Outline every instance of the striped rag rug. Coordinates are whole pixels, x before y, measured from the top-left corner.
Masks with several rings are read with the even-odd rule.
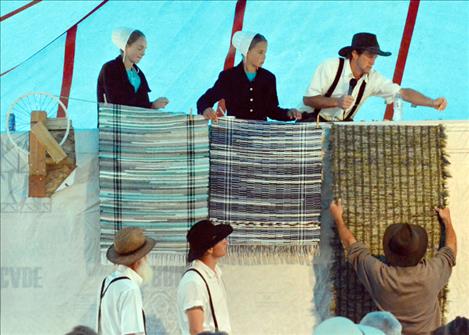
[[[147,234],[158,242],[151,256],[157,255],[155,262],[184,264],[186,248],[186,232],[194,223],[208,216],[209,147],[207,122],[200,116],[192,116],[180,113],[170,113],[119,105],[101,104],[99,108],[99,161],[101,245],[103,253],[112,242],[116,232],[124,227],[139,227],[144,229]]]
[[[372,255],[384,258],[382,239],[386,227],[394,223],[410,223],[419,225],[425,228],[429,237],[429,242],[426,257],[432,257],[440,246],[440,225],[433,207],[446,205],[447,198],[446,179],[449,176],[445,168],[449,163],[445,153],[446,139],[443,126],[365,125],[334,125],[331,130],[333,177],[333,191],[335,196],[341,198],[344,205],[344,220],[359,241],[363,241],[370,249]],[[352,267],[346,262],[342,247],[337,237],[334,241],[335,261],[333,271],[335,300],[334,304],[335,314],[347,317],[357,322],[368,312],[377,309],[367,292],[360,283]],[[445,311],[446,294],[444,289],[440,295],[440,304]]]
[[[245,120],[224,117],[210,127],[210,203],[209,208],[210,218],[215,219],[219,222],[231,224],[235,230],[230,237],[230,253],[240,256],[244,254],[258,254],[261,258],[270,257],[273,261],[280,251],[293,257],[312,254],[319,242],[319,219],[321,204],[322,130],[309,123],[292,124]]]

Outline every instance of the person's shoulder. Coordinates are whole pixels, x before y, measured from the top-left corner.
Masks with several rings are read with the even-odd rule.
[[[121,65],[120,56],[117,57],[103,64],[102,68],[105,69],[113,69],[117,68]]]
[[[132,295],[141,295],[141,291],[139,285],[131,280],[122,280],[121,287],[121,292]]]
[[[346,250],[347,259],[362,258],[369,256],[372,257],[370,252],[370,248],[364,243],[360,241],[356,241],[356,242],[350,245]]]
[[[437,251],[437,252],[433,258],[443,258],[447,259],[452,266],[455,266],[456,256],[454,252],[450,247],[446,246],[445,246],[441,248]]]
[[[103,64],[105,65],[102,66],[111,66],[117,63],[116,60],[117,59],[113,59],[111,60],[110,60]]]
[[[191,290],[191,291],[198,288],[203,288],[205,285],[203,280],[199,274],[194,271],[186,271],[181,278],[178,285],[178,290],[179,292],[184,291]]]
[[[190,282],[194,281],[195,282],[202,282],[203,284],[203,279],[202,279],[200,274],[198,273],[199,272],[202,272],[198,269],[194,268],[195,269],[198,271],[190,270],[193,268],[190,268],[184,274],[181,279],[181,281]]]
[[[268,79],[275,79],[275,75],[271,72],[268,70],[264,68],[259,68],[258,71],[258,75],[260,75]]]
[[[244,75],[244,70],[243,61],[241,61],[241,62],[234,66],[230,68],[224,70],[220,72],[220,77],[228,77],[228,78],[237,76]]]
[[[236,76],[239,71],[239,70],[238,66],[235,66],[224,70],[219,73],[219,78],[230,78]]]
[[[322,76],[326,75],[328,77],[334,78],[335,74],[336,74],[339,67],[340,58],[338,57],[336,58],[330,58],[326,59],[319,64],[316,68],[315,73],[316,77],[318,75]],[[345,58],[344,62],[348,61]]]
[[[110,286],[109,289],[111,289],[121,291],[130,291],[134,290],[139,291],[140,289],[139,285],[134,281],[128,277],[124,276],[120,273],[119,272],[114,272],[111,276],[110,275],[106,281],[108,286]],[[115,281],[111,283],[112,279],[113,280]]]

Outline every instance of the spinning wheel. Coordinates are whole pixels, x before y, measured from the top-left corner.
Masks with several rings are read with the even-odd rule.
[[[55,96],[46,92],[30,92],[16,99],[10,106],[6,115],[6,128],[7,136],[12,145],[17,149],[21,157],[27,160],[29,152],[29,133],[31,126],[31,113],[37,111],[44,111],[47,115],[47,119],[57,119],[58,110],[62,109],[64,113],[62,120],[65,120],[65,132],[57,141],[61,147],[64,144],[69,134],[70,128],[70,122],[66,106]]]

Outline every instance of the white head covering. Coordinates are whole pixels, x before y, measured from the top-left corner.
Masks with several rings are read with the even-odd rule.
[[[125,48],[127,44],[129,38],[132,33],[135,29],[133,29],[126,27],[120,27],[113,30],[112,35],[112,42],[121,50],[125,52]]]
[[[232,42],[233,46],[243,55],[246,57],[250,46],[252,41],[256,34],[256,33],[251,32],[247,31],[238,31],[233,35]]]

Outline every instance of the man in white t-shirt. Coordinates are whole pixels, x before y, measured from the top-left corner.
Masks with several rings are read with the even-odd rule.
[[[153,272],[151,267],[147,261],[147,256],[155,244],[155,240],[144,236],[143,230],[139,228],[123,228],[116,234],[114,242],[109,248],[106,255],[111,262],[117,265],[117,270],[104,279],[99,292],[98,303],[97,330],[98,334],[111,335],[117,335],[132,334],[139,335],[146,334],[145,323],[145,317],[143,309],[142,296],[140,286],[151,282],[153,277]]]
[[[206,331],[230,333],[231,327],[226,298],[225,288],[221,277],[222,273],[217,263],[222,257],[226,255],[228,243],[226,238],[233,230],[232,226],[223,224],[215,225],[209,220],[198,221],[189,231],[187,237],[190,247],[187,261],[192,263],[181,279],[177,291],[177,299],[178,321],[182,334],[196,335]]]
[[[303,98],[303,121],[352,121],[361,106],[369,96],[378,96],[384,98],[388,104],[392,103],[397,93],[401,95],[402,99],[415,105],[432,107],[440,111],[446,108],[447,102],[444,96],[433,100],[410,88],[402,88],[373,69],[374,63],[378,55],[383,56],[390,56],[390,52],[381,51],[376,35],[369,33],[358,33],[353,36],[351,45],[339,50],[339,55],[346,59],[329,59],[319,65],[315,72]]]

